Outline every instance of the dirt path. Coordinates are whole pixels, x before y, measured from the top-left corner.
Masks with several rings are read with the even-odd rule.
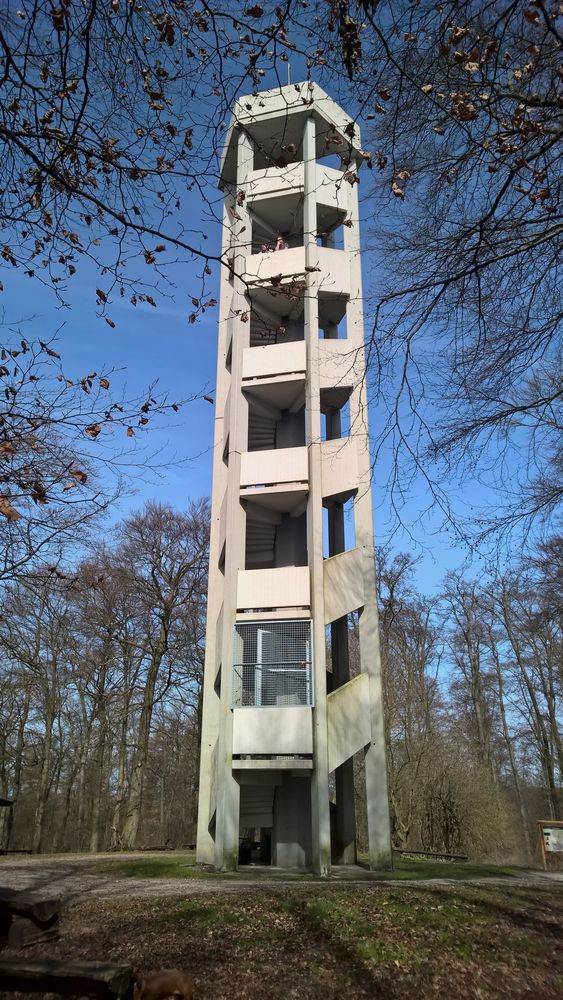
[[[219,884],[221,890],[232,891],[240,888],[240,882],[215,879],[139,878],[124,876],[120,874],[91,871],[95,864],[116,861],[116,854],[94,854],[89,856],[79,855],[50,856],[0,863],[0,886],[17,890],[32,890],[37,897],[58,896],[67,899],[92,897],[107,898],[114,896],[156,897],[169,895],[180,896],[198,895],[217,890]],[[119,854],[119,860],[137,859],[139,854]],[[161,855],[143,854],[147,859]]]
[[[289,885],[293,889],[318,891],[322,886],[373,884],[378,878],[361,868],[335,868],[330,879],[321,881],[315,878],[284,878],[282,873],[273,878],[263,871],[257,871],[254,877],[249,877],[248,873],[232,876],[189,878],[138,878],[110,872],[98,872],[90,870],[98,863],[116,861],[116,854],[48,856],[0,862],[0,887],[31,891],[39,898],[57,896],[65,899],[108,898],[125,896],[152,898],[169,896],[189,898],[214,893],[233,893],[252,890],[285,891]],[[547,880],[562,881],[563,874],[531,872],[519,878],[490,878],[461,880],[435,879],[427,881],[387,880],[378,884],[391,886],[426,885],[498,884],[520,886],[545,885]],[[119,860],[138,859],[138,854],[119,854]],[[163,855],[143,853],[143,858],[159,857]]]

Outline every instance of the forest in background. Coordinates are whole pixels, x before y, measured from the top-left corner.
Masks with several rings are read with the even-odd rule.
[[[64,569],[56,557],[5,585],[0,631],[0,779],[2,794],[15,801],[14,808],[1,810],[0,847],[5,850],[80,851],[181,846],[195,842],[207,575],[209,508],[205,499],[192,503],[184,514],[154,502],[119,523],[105,542],[87,544],[77,565]],[[460,572],[447,575],[440,596],[430,600],[414,587],[412,557],[378,552],[379,595],[390,801],[394,847],[467,853],[473,858],[528,860],[533,856],[536,818],[563,818],[563,722],[559,708],[563,694],[563,671],[559,564],[561,542],[556,536],[512,570],[476,580]],[[358,848],[364,848],[364,804],[358,791]],[[353,623],[349,640],[354,661],[355,636]]]

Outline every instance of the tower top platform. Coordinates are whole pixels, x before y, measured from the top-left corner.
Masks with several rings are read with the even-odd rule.
[[[245,130],[253,140],[257,153],[256,167],[281,166],[302,158],[302,141],[304,122],[310,115],[316,119],[316,154],[318,159],[333,153],[352,159],[361,149],[361,138],[359,126],[317,84],[309,81],[280,87],[241,98],[235,106],[228,129],[221,163],[220,187],[236,183],[236,134],[241,129]]]

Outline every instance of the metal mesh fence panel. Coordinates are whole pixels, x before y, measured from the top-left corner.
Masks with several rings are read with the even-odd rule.
[[[311,620],[285,621],[241,623],[235,625],[233,659],[233,703],[235,707],[313,705]]]

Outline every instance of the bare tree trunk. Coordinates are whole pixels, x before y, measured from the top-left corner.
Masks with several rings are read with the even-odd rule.
[[[25,689],[25,696],[18,723],[16,741],[14,752],[14,767],[9,796],[14,802],[13,806],[8,810],[5,827],[5,848],[10,849],[15,817],[21,785],[23,762],[23,754],[25,738],[25,731],[29,714],[31,695],[29,683]]]
[[[527,859],[530,861],[532,854],[529,831],[529,822],[522,794],[520,780],[514,750],[513,742],[511,737],[506,715],[504,695],[504,683],[502,669],[495,640],[489,627],[489,643],[495,666],[498,685],[499,708],[504,739],[507,749],[520,816]]]
[[[100,810],[101,802],[100,798],[101,788],[101,780],[96,782],[94,789],[93,787],[92,807],[90,817],[90,827],[89,850],[92,853],[96,853],[99,849],[100,817]],[[97,766],[96,770],[101,770]]]
[[[76,837],[76,849],[79,850],[83,847],[83,836],[86,825],[86,814],[87,810],[86,799],[86,782],[87,768],[89,753],[90,726],[88,726],[87,732],[83,737],[83,741],[80,749],[78,775],[77,804],[77,818],[75,835]]]
[[[92,783],[92,809],[90,819],[90,835],[89,850],[94,853],[99,850],[100,836],[100,818],[102,810],[102,805],[104,778],[104,767],[107,751],[108,740],[107,721],[104,713],[98,743]]]
[[[40,853],[43,847],[45,812],[49,794],[50,782],[49,778],[51,762],[53,717],[45,720],[45,735],[44,739],[39,783],[32,839],[32,852]]]
[[[459,640],[463,644],[461,653],[456,656],[458,666],[466,681],[474,715],[480,759],[490,775],[494,785],[498,784],[498,779],[492,753],[491,715],[484,682],[481,652],[484,631],[483,622],[484,608],[474,588],[464,585],[463,581],[455,580],[453,591],[450,596],[450,604],[454,612],[459,630]]]
[[[127,715],[122,719],[121,733],[118,751],[118,767],[117,782],[115,794],[115,802],[111,825],[110,848],[112,850],[121,849],[123,845],[121,834],[121,816],[125,795],[126,773],[127,733]]]
[[[58,835],[57,848],[63,850],[68,849],[72,849],[72,844],[67,843],[66,838],[72,803],[73,791],[78,770],[78,766],[74,766],[67,774],[67,785],[64,800],[64,807],[62,811],[61,822]]]
[[[124,675],[125,681],[123,695],[123,704],[120,727],[120,735],[118,749],[118,763],[117,782],[115,792],[115,803],[111,823],[110,850],[123,850],[123,842],[121,834],[122,818],[122,813],[126,797],[127,785],[127,739],[129,726],[132,689],[130,685],[129,658],[124,660]]]
[[[161,624],[158,639],[155,645],[147,673],[140,718],[137,734],[137,742],[130,779],[128,799],[122,833],[123,843],[126,849],[134,849],[136,842],[141,816],[143,789],[148,754],[150,730],[155,694],[156,683],[161,662],[167,647],[167,638],[168,616],[164,614]]]
[[[538,751],[546,785],[546,789],[551,818],[558,820],[561,818],[558,793],[555,777],[553,761],[549,737],[539,703],[536,690],[529,675],[522,653],[521,645],[512,624],[507,589],[503,586],[501,602],[503,621],[519,670],[520,674],[530,700],[533,715],[532,726],[536,736]]]
[[[5,795],[9,787],[7,765],[7,732],[5,729],[0,744],[0,759],[1,763],[0,770],[0,788]],[[5,808],[0,809],[0,847],[6,850],[7,842],[7,813],[12,811],[11,806],[9,809]]]

